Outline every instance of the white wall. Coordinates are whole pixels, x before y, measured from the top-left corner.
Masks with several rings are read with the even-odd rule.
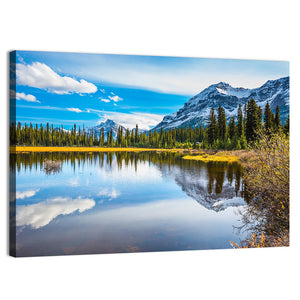
[[[297,175],[299,143],[299,119],[296,115],[300,100],[299,71],[300,67],[299,30],[299,10],[296,5],[298,1],[257,0],[247,1],[200,1],[154,0],[147,2],[134,0],[120,1],[57,1],[10,0],[1,2],[1,48],[0,63],[2,108],[0,112],[1,128],[1,204],[0,293],[2,299],[197,299],[220,299],[298,299],[299,265],[299,193],[297,189]],[[15,259],[7,256],[7,168],[7,146],[4,142],[7,136],[7,51],[14,50],[42,50],[107,53],[167,55],[230,58],[244,58],[282,60],[289,60],[291,68],[292,174],[291,210],[292,216],[291,247],[279,249],[175,252],[167,253],[124,254]]]

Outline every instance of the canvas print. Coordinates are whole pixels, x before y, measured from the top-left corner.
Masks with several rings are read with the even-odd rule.
[[[74,53],[27,51],[12,51],[10,55],[10,122],[9,126],[10,148],[9,168],[10,180],[10,255],[18,257],[190,250],[228,249],[289,246],[289,63],[285,61],[251,60]]]

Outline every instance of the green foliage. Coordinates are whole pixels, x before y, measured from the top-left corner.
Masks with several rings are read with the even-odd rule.
[[[233,139],[234,135],[235,137],[236,131],[235,119],[236,118],[232,117],[229,122],[228,128],[228,132],[230,139]]]
[[[209,116],[207,131],[207,138],[208,144],[212,145],[217,138],[217,121],[215,113],[214,108],[211,108],[211,110]]]
[[[255,140],[257,136],[257,132],[259,131],[261,122],[261,114],[262,116],[261,110],[257,105],[254,99],[253,98],[248,101],[247,106],[246,116],[245,133],[247,141],[255,141]]]
[[[218,127],[219,139],[224,142],[226,137],[227,127],[225,111],[225,109],[220,106],[219,105],[218,112]]]
[[[237,129],[237,134],[239,138],[243,136],[244,134],[244,129],[243,114],[241,104],[239,104],[238,113],[238,117],[237,115],[238,120]]]
[[[284,133],[287,135],[289,135],[289,125],[290,121],[289,120],[289,116],[288,116],[285,124],[283,130],[284,128]]]
[[[265,107],[264,114],[264,128],[266,133],[269,134],[270,134],[273,128],[273,122],[274,116],[272,112],[268,101]]]
[[[237,122],[235,117],[231,117],[227,126],[226,119],[225,109],[220,106],[218,109],[218,117],[215,113],[214,108],[211,109],[208,120],[208,124],[206,128],[201,125],[194,127],[190,126],[157,131],[139,132],[138,123],[133,130],[118,128],[116,139],[111,130],[105,134],[103,127],[99,133],[93,132],[88,132],[83,128],[77,128],[76,124],[69,130],[64,130],[62,126],[56,129],[47,122],[46,126],[38,123],[34,127],[30,122],[29,127],[26,123],[22,127],[20,122],[11,124],[10,129],[10,144],[22,146],[81,146],[86,147],[90,146],[109,147],[135,147],[158,148],[165,148],[169,149],[176,148],[215,149],[223,149],[232,150],[247,149],[249,144],[255,144],[258,138],[258,133],[262,127],[262,110],[257,105],[253,98],[244,107],[244,115],[240,104],[238,109]],[[289,134],[289,116],[286,121],[285,125],[281,127],[279,106],[276,110],[275,118],[270,108],[269,104],[267,104],[264,113],[264,129],[269,134],[282,131],[287,135]]]
[[[275,115],[274,124],[274,128],[277,133],[280,130],[281,126],[280,113],[280,109],[278,105],[276,107]]]

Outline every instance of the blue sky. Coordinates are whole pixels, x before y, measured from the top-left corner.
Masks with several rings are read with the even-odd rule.
[[[223,81],[228,83],[235,87],[254,88],[259,87],[267,81],[289,75],[289,62],[275,61],[241,60],[225,59],[171,57],[120,55],[75,53],[17,51],[16,118],[22,123],[47,123],[58,125],[63,125],[66,129],[75,123],[78,125],[93,126],[106,119],[112,119],[126,127],[133,128],[137,123],[141,129],[148,129],[160,122],[164,115],[177,111],[186,102],[192,97],[210,85]]]

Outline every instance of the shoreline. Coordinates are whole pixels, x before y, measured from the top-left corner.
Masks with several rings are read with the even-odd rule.
[[[208,149],[210,150],[194,149],[184,149],[180,148],[176,149],[148,148],[135,148],[131,147],[127,148],[109,147],[57,147],[48,146],[50,147],[40,146],[17,146],[9,148],[9,154],[28,153],[36,153],[41,152],[45,153],[60,152],[86,152],[90,153],[109,152],[155,152],[159,153],[163,152],[170,153],[178,153],[183,155],[182,159],[191,160],[196,160],[206,162],[237,162],[244,163],[254,154],[247,150],[216,150]]]
[[[161,152],[185,152],[190,150],[184,149],[170,149],[148,148],[136,148],[130,147],[126,148],[122,147],[118,148],[118,147],[71,147],[56,147],[48,146],[50,147],[40,146],[15,146],[9,148],[9,152],[12,153],[17,153],[40,152],[127,152],[141,152],[145,151],[150,152],[150,151]]]

